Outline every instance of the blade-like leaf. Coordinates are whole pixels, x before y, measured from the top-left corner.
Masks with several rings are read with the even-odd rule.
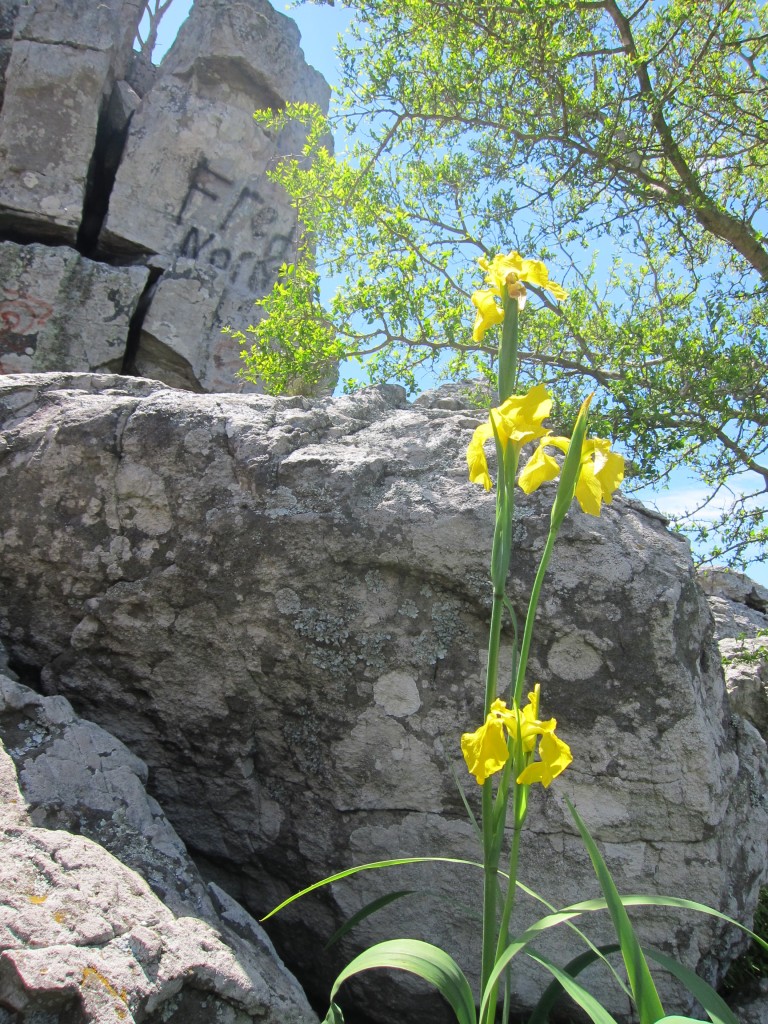
[[[654,1024],[664,1016],[664,1011],[642,950],[608,868],[586,826],[571,802],[565,798],[591,860],[606,901],[621,948],[629,982],[632,990],[641,1024]]]
[[[652,948],[644,948],[647,955],[653,959],[682,982],[689,991],[708,1014],[713,1024],[739,1024],[738,1019],[724,1001],[712,987],[689,968],[663,953]],[[690,1018],[678,1018],[681,1020]]]
[[[415,890],[400,890],[382,896],[372,901],[347,919],[333,934],[323,948],[326,950],[336,943],[359,923],[379,910],[398,899],[413,894]]]
[[[456,962],[444,951],[438,947],[420,940],[408,939],[387,940],[366,950],[347,965],[334,982],[331,994],[332,1003],[343,981],[366,970],[381,968],[402,970],[417,975],[436,987],[452,1008],[459,1024],[476,1024],[474,1000],[469,983]]]
[[[704,1022],[697,1018],[693,1018],[685,1016],[675,1015],[669,1015],[656,1022],[656,1024],[709,1024],[709,1022]]]
[[[265,921],[292,903],[315,890],[363,871],[380,869],[403,865],[421,863],[445,863],[466,865],[484,870],[482,863],[460,859],[443,857],[414,857],[410,858],[401,858],[369,863],[352,867],[316,882],[297,893],[289,897],[273,909],[260,920]]]
[[[344,1024],[344,1018],[340,1007],[336,1004],[332,1002],[330,1006],[327,1014],[322,1023],[323,1024]]]
[[[588,991],[578,984],[571,975],[537,954],[527,951],[527,955],[550,971],[559,983],[573,1000],[587,1013],[595,1024],[617,1024],[616,1020]]]
[[[557,1001],[564,992],[563,986],[559,980],[555,979],[542,994],[528,1020],[528,1024],[548,1024],[550,1014]],[[575,978],[580,972],[598,960],[621,949],[617,943],[588,950],[571,960],[563,969],[568,975]]]

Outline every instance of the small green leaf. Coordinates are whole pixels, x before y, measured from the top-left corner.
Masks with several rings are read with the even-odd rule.
[[[483,870],[482,863],[455,858],[439,857],[413,857],[411,858],[400,858],[368,863],[352,867],[318,881],[286,899],[264,916],[261,921],[267,920],[289,905],[306,895],[325,886],[341,880],[363,871],[382,869],[402,865],[422,863],[443,863],[467,865]]]
[[[709,1024],[709,1022],[704,1022],[697,1018],[693,1018],[685,1016],[673,1015],[664,1017],[655,1024]]]
[[[332,1002],[330,1006],[327,1014],[322,1023],[323,1024],[344,1024],[344,1018],[341,1009],[337,1004]]]
[[[369,903],[347,919],[333,934],[324,946],[326,950],[342,938],[358,924],[365,919],[399,898],[413,894],[414,890],[400,890],[382,896]]]
[[[417,975],[436,987],[452,1008],[459,1024],[476,1024],[474,1000],[469,982],[455,961],[444,951],[438,947],[420,940],[408,939],[397,939],[379,943],[360,954],[341,972],[334,983],[331,993],[332,1002],[343,982],[353,976],[368,970],[381,968],[402,970]]]

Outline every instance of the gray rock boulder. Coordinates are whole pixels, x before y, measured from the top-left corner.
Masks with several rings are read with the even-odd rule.
[[[0,277],[4,294],[0,302],[0,374],[58,369],[76,370],[85,366],[110,372],[122,371],[129,326],[149,275],[148,269],[140,267],[112,267],[86,259],[71,248],[1,242],[0,247]]]
[[[475,840],[450,773],[454,768],[473,804],[479,793],[460,760],[459,735],[479,724],[489,600],[487,576],[495,498],[466,481],[465,449],[479,416],[453,403],[410,406],[399,387],[379,387],[333,401],[184,393],[145,380],[53,374],[0,380],[0,489],[14,499],[0,504],[0,629],[18,672],[39,673],[46,693],[65,696],[151,766],[152,791],[207,877],[260,916],[286,895],[351,863],[404,855],[478,856]],[[520,878],[558,906],[598,893],[563,799],[570,796],[601,843],[620,890],[686,895],[749,922],[766,872],[766,745],[753,726],[730,713],[706,597],[697,585],[687,545],[641,508],[618,499],[596,520],[573,509],[563,528],[540,607],[529,680],[542,682],[545,709],[573,750],[575,762],[549,790],[533,794]],[[434,865],[388,876],[369,873],[314,897],[269,923],[279,950],[321,1000],[335,969],[361,944],[403,933],[444,944],[469,969],[478,953],[472,916],[480,892],[473,873]],[[715,979],[741,947],[741,939],[706,918],[638,914],[641,935]],[[520,500],[511,596],[522,616],[547,528],[551,488]],[[435,1001],[382,980],[365,1010],[378,1020],[437,1020]],[[326,954],[320,948],[341,919],[392,887],[428,890],[387,908]],[[515,976],[515,1001],[530,1006],[544,981],[523,971]],[[626,1004],[598,975],[590,983],[614,1013],[626,1018]],[[571,938],[563,934],[547,951],[561,963],[574,953]],[[607,940],[611,929],[595,920],[593,937]],[[665,999],[676,1000],[671,982],[660,980]],[[536,910],[521,902],[521,924]]]
[[[180,840],[155,802],[145,794],[146,766],[120,743],[93,723],[79,719],[63,697],[42,697],[6,676],[0,675],[0,954],[0,1005],[31,1021],[36,1013],[49,1013],[45,1020],[95,1024],[173,1021],[189,1024],[223,1018],[234,1024],[262,1021],[310,1024],[317,1021],[294,978],[285,969],[258,924],[226,894],[213,887],[213,901]]]

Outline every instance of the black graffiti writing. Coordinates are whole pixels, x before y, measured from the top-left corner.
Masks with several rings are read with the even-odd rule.
[[[198,193],[213,201],[218,201],[220,197],[218,192],[212,191],[217,182],[228,186],[234,184],[232,180],[212,169],[208,163],[207,158],[203,156],[199,160],[191,174],[186,194],[176,218],[177,224],[181,224],[187,209],[194,193]]]
[[[272,287],[281,266],[288,258],[294,244],[295,227],[287,234],[274,231],[279,211],[268,206],[258,190],[246,185],[236,195],[229,187],[235,184],[224,175],[212,169],[204,156],[198,162],[191,175],[187,192],[176,219],[179,224],[186,218],[185,232],[178,250],[179,256],[210,266],[227,275],[228,282],[233,285],[239,283],[253,294],[264,295]],[[224,212],[216,227],[200,227],[191,215],[190,202],[195,194],[220,205]],[[257,243],[252,250],[236,251],[227,241],[227,234],[242,237],[243,225],[247,235]]]

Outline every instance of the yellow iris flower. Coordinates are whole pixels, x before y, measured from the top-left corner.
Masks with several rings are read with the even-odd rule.
[[[603,502],[610,503],[615,489],[619,486],[624,477],[624,458],[610,450],[610,441],[599,438],[588,438],[583,443],[579,478],[576,486],[575,495],[583,511],[594,516],[599,516]],[[553,446],[567,454],[571,439],[549,435],[543,439],[519,476],[518,483],[525,493],[530,493],[547,481],[555,479],[560,474],[560,467],[554,457],[546,453],[546,447]]]
[[[501,298],[505,291],[510,298],[516,299],[520,310],[524,308],[526,301],[525,282],[546,289],[559,301],[564,300],[568,294],[561,286],[550,280],[547,268],[542,261],[523,258],[517,251],[512,251],[505,256],[499,254],[490,261],[483,257],[478,260],[480,266],[485,272],[485,281],[491,288],[473,292],[472,301],[477,310],[473,333],[473,341],[479,344],[490,327],[502,322],[504,317],[503,308],[496,303],[496,298]]]
[[[505,256],[499,255],[489,262],[484,256],[478,260],[479,265],[486,273],[485,281],[500,296],[503,288],[515,283],[529,283],[549,291],[558,302],[564,300],[568,293],[562,287],[549,279],[549,274],[546,266],[542,261],[524,258],[516,251],[512,251]]]
[[[518,448],[531,441],[545,437],[550,433],[541,423],[551,412],[552,402],[544,384],[534,386],[525,396],[511,396],[500,406],[490,410],[488,421],[476,428],[467,450],[467,458],[470,482],[481,483],[487,491],[492,487],[484,448],[484,443],[494,437],[494,425],[504,451],[510,442]]]
[[[508,743],[504,733],[513,740],[520,736],[524,752],[528,754],[533,752],[538,736],[541,761],[532,761],[517,778],[517,783],[526,785],[537,781],[546,787],[572,762],[572,756],[568,745],[555,736],[556,720],[539,721],[538,716],[540,686],[536,684],[534,691],[528,694],[529,704],[521,710],[507,708],[505,701],[498,699],[494,701],[484,724],[476,732],[463,734],[461,738],[462,753],[469,771],[481,786],[490,775],[502,770],[509,757]]]

